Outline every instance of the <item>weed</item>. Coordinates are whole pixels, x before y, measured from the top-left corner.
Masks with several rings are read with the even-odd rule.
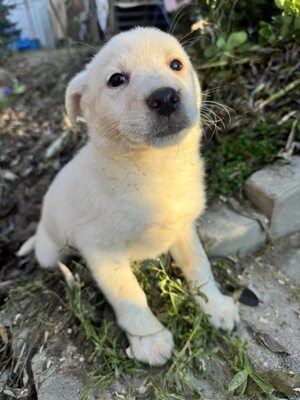
[[[220,195],[229,197],[237,193],[242,188],[245,181],[253,172],[263,165],[271,162],[275,160],[278,153],[285,145],[283,133],[291,129],[291,123],[287,123],[282,126],[278,126],[273,123],[260,123],[252,130],[240,132],[237,137],[225,136],[215,145],[211,143],[204,147],[203,152],[207,164],[208,174],[208,190],[210,198]],[[300,125],[297,134],[300,138]]]
[[[166,325],[174,335],[175,347],[173,358],[162,368],[152,368],[127,358],[125,351],[125,343],[120,341],[124,336],[114,321],[104,316],[107,304],[94,284],[83,283],[88,281],[80,264],[74,263],[75,271],[68,278],[68,284],[64,284],[58,274],[44,274],[44,278],[39,278],[26,285],[21,286],[13,292],[7,306],[12,302],[18,303],[18,299],[28,296],[33,300],[36,315],[43,320],[39,313],[45,311],[45,301],[41,302],[41,309],[37,312],[36,298],[47,297],[47,330],[54,314],[55,325],[69,326],[77,323],[78,333],[76,340],[84,354],[90,372],[86,392],[82,394],[81,400],[88,399],[90,392],[97,388],[108,388],[113,381],[122,380],[129,388],[126,394],[126,400],[143,398],[165,400],[202,399],[201,385],[204,379],[209,380],[210,384],[221,389],[226,397],[235,391],[247,393],[248,384],[253,381],[260,393],[273,399],[273,388],[254,371],[247,355],[247,344],[238,337],[231,338],[211,326],[207,316],[198,308],[187,288],[187,284],[179,277],[177,268],[171,267],[168,257],[156,261],[132,266],[141,285],[148,294],[149,301],[162,323]],[[215,379],[214,372],[217,365],[229,369],[234,376],[229,384]],[[56,312],[59,304],[60,311]],[[40,329],[44,329],[40,323]]]
[[[95,354],[103,360],[99,371],[94,371],[91,377],[90,389],[96,386],[107,386],[116,378],[122,378],[128,382],[134,377],[139,376],[144,378],[144,391],[142,397],[146,394],[148,399],[187,399],[202,399],[200,380],[209,379],[211,383],[222,388],[225,394],[237,390],[244,393],[249,381],[253,381],[259,386],[261,394],[271,395],[273,388],[261,379],[259,375],[252,369],[250,361],[247,355],[247,344],[238,337],[231,338],[212,327],[209,322],[208,318],[198,307],[187,289],[186,285],[178,276],[175,269],[170,267],[169,259],[161,259],[156,262],[133,266],[138,279],[145,291],[149,291],[149,302],[155,310],[160,319],[174,335],[175,349],[173,358],[164,368],[152,368],[142,365],[135,361],[126,359],[124,350],[118,347],[116,339],[110,336],[108,323],[103,320],[100,328],[94,328],[87,309],[91,306],[85,303],[82,293],[82,285],[78,280],[72,288],[67,290],[70,310],[80,321],[82,329],[82,335],[93,343]],[[227,390],[226,384],[216,381],[213,376],[214,364],[220,364],[228,367],[235,374]],[[140,398],[140,390],[131,386],[131,390],[126,395],[128,400]],[[88,398],[88,393],[84,393],[81,400]],[[242,375],[243,379],[239,385]]]

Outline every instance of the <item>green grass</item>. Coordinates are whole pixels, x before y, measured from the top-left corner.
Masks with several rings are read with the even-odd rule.
[[[273,388],[267,383],[252,369],[250,360],[247,355],[247,344],[238,337],[231,338],[212,327],[209,322],[207,317],[195,303],[184,282],[178,275],[178,270],[171,268],[165,258],[156,263],[149,263],[143,266],[134,265],[135,272],[142,287],[148,293],[149,303],[162,323],[166,325],[174,335],[175,349],[172,360],[165,366],[161,368],[151,368],[132,360],[128,360],[125,355],[124,348],[118,346],[116,337],[111,335],[109,322],[102,320],[101,326],[96,329],[89,315],[90,304],[86,302],[83,296],[83,286],[79,280],[74,280],[74,284],[67,291],[70,312],[80,321],[83,337],[93,344],[94,352],[101,360],[101,369],[92,371],[91,378],[91,387],[109,385],[114,378],[124,378],[127,382],[131,380],[130,376],[140,376],[146,378],[146,387],[147,399],[202,399],[201,386],[197,386],[197,380],[205,378],[222,389],[226,397],[236,390],[242,393],[246,392],[248,382],[255,382],[260,392],[269,398],[276,398],[271,395]],[[233,376],[232,382],[219,382],[215,380],[208,367],[211,363],[224,365],[228,367]],[[139,398],[139,390],[132,387],[125,399],[132,399]],[[86,399],[89,391],[81,399]],[[223,275],[225,269],[223,264]]]
[[[234,195],[241,190],[246,179],[255,171],[266,164],[275,161],[280,150],[284,149],[288,134],[291,129],[292,124],[288,122],[279,127],[275,122],[258,123],[254,129],[241,131],[239,134],[223,136],[217,139],[216,143],[207,143],[203,148],[203,153],[208,171],[207,178],[209,196],[213,198],[219,195],[229,197]],[[295,140],[300,140],[300,123],[298,123]]]
[[[255,372],[247,355],[247,344],[238,337],[230,337],[212,327],[209,323],[208,318],[193,301],[185,283],[179,275],[178,269],[171,267],[168,259],[162,259],[156,262],[133,266],[138,279],[148,296],[150,306],[161,321],[174,334],[175,348],[172,359],[162,368],[152,368],[138,362],[127,358],[125,351],[124,335],[117,326],[114,319],[105,316],[108,305],[80,264],[75,263],[72,267],[73,273],[69,275],[69,283],[65,284],[59,273],[44,274],[28,284],[21,286],[12,293],[6,307],[10,306],[30,297],[31,311],[35,309],[35,317],[42,321],[38,328],[42,331],[46,329],[42,322],[47,321],[47,330],[60,324],[65,327],[77,325],[77,335],[71,338],[83,353],[89,370],[86,388],[86,392],[82,394],[81,400],[87,400],[90,392],[98,387],[107,388],[116,379],[123,381],[129,388],[124,398],[128,400],[141,398],[165,400],[176,399],[204,399],[198,380],[207,379],[211,385],[217,386],[228,399],[234,393],[247,393],[248,386],[256,386],[256,393],[263,398],[275,399],[272,387]],[[232,377],[231,382],[221,382],[215,379],[213,370],[217,364],[229,370]],[[222,263],[222,275],[229,271]],[[133,385],[132,381],[136,379],[144,384]]]

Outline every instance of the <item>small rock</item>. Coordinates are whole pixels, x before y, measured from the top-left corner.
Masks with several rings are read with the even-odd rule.
[[[287,165],[281,165],[277,164],[269,166],[255,173],[246,181],[245,188],[246,195],[256,208],[264,214],[270,219],[270,235],[275,239],[285,236],[300,230],[300,157],[292,157],[291,163]]]
[[[266,235],[259,224],[255,219],[251,219],[234,212],[224,205],[219,204],[212,207],[199,219],[197,228],[200,237],[209,256],[214,257],[221,257],[231,255],[243,255],[251,251],[257,250],[259,248],[266,242]]]
[[[3,170],[2,173],[2,177],[7,181],[12,182],[18,179],[18,176],[16,174],[9,170]]]

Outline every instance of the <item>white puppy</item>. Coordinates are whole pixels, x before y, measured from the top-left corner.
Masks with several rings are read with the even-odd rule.
[[[199,148],[201,133],[199,111],[201,96],[199,83],[188,56],[175,38],[154,28],[138,28],[115,36],[105,45],[86,68],[71,80],[66,92],[66,109],[73,123],[81,112],[87,121],[90,138],[89,142],[59,173],[46,194],[36,236],[24,244],[18,255],[24,255],[34,246],[37,259],[42,267],[56,266],[60,250],[67,244],[77,248],[86,259],[95,280],[114,309],[118,323],[127,334],[130,344],[129,355],[152,365],[162,365],[170,358],[173,346],[172,335],[153,314],[148,306],[145,294],[139,285],[130,267],[130,262],[156,257],[169,250],[173,258],[183,271],[192,288],[199,287],[207,295],[208,303],[195,294],[195,299],[206,313],[210,315],[212,324],[230,331],[239,320],[238,309],[231,298],[223,295],[216,286],[207,257],[199,241],[195,227],[195,220],[203,212],[205,200],[203,177],[203,164],[199,155]]]

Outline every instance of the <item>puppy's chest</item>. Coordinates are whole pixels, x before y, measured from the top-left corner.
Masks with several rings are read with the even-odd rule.
[[[190,216],[197,215],[201,194],[201,185],[196,176],[180,176],[180,172],[177,174],[170,174],[166,176],[162,176],[149,182],[148,185],[142,188],[142,198],[143,196],[145,206],[154,220],[166,223],[175,223],[176,219],[179,222]]]
[[[154,175],[145,175],[145,181],[136,188],[136,192],[139,199],[139,207],[131,212],[135,214],[139,222],[128,239],[127,243],[134,258],[139,258],[140,251],[142,259],[145,255],[152,257],[156,256],[162,252],[166,251],[185,225],[192,222],[200,213],[203,207],[204,203],[203,187],[201,177],[196,167],[191,164],[191,168],[185,167],[184,169],[178,170],[166,170]]]

